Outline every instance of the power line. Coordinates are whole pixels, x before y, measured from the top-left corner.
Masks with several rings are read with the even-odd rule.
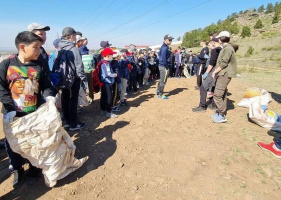
[[[130,23],[152,12],[156,10],[155,9],[158,7],[159,8],[161,7],[169,1],[170,0],[165,0],[167,1],[160,3],[162,4],[157,5],[152,8],[148,10],[143,13],[142,13],[134,18],[118,26],[103,33],[97,36],[98,37],[104,35],[117,29]]]
[[[135,1],[136,0],[131,0],[130,2],[123,6],[121,6],[123,7],[119,9],[118,7],[115,11],[117,12],[115,12],[111,15],[110,16],[105,18],[102,22],[100,21],[98,22],[102,24],[103,23],[109,19],[113,16],[115,15],[123,9],[130,5],[131,3]],[[85,29],[87,28],[86,26]]]
[[[86,19],[89,19],[93,17],[100,9],[102,6],[101,6],[103,3],[103,1],[99,1],[102,3],[100,4],[96,7],[98,9],[95,11],[91,11],[93,12],[92,15],[91,15]],[[86,21],[79,26],[81,26],[81,30],[83,25],[84,25],[84,23],[85,25],[87,20],[84,20]],[[104,1],[106,2],[107,0]],[[104,4],[105,4],[105,3],[104,2]]]
[[[160,20],[156,21],[152,23],[142,27],[134,30],[130,32],[126,33],[121,36],[112,38],[109,40],[113,39],[120,38],[124,36],[132,33],[147,27],[161,22],[168,19],[172,18],[183,13],[195,8],[197,8],[212,1],[213,0],[210,0],[206,1],[195,6],[190,8],[188,8],[180,12],[170,16],[166,18],[164,18]]]

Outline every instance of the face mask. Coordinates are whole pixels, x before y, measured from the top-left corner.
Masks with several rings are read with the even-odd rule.
[[[109,58],[108,60],[110,63],[113,59],[114,58]]]

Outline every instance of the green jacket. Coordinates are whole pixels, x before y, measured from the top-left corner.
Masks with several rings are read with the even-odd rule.
[[[217,67],[221,67],[222,70],[217,74],[220,76],[221,76],[225,74],[227,72],[228,77],[232,78],[235,77],[236,77],[237,69],[237,65],[235,53],[233,46],[230,44],[225,44],[219,54],[217,62]]]

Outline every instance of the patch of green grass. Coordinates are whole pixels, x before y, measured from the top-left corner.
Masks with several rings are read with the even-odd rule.
[[[262,175],[264,177],[266,177],[266,175],[262,169],[260,168],[256,168],[255,171]]]
[[[265,58],[263,59],[262,60],[263,63],[267,61],[267,59]]]
[[[264,180],[260,183],[265,184],[266,184],[268,183]]]
[[[249,73],[256,73],[257,71],[254,66],[251,66],[249,69]]]
[[[279,33],[277,32],[266,32],[261,35],[265,38],[272,38],[279,35]]]
[[[266,47],[262,48],[263,51],[277,51],[281,50],[281,45],[274,45],[276,46]]]
[[[230,161],[229,163],[228,159],[224,159],[223,158],[222,163],[226,165],[230,165]]]

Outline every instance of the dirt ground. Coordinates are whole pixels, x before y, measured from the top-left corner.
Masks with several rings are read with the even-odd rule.
[[[273,138],[277,138],[281,135],[263,128],[248,121],[248,109],[236,107],[247,87],[251,85],[245,83],[239,78],[232,80],[229,87],[227,124],[214,124],[209,116],[214,112],[209,110],[204,113],[194,113],[190,110],[199,104],[199,92],[194,89],[196,80],[194,77],[189,79],[169,79],[166,90],[170,98],[169,100],[159,100],[154,94],[156,88],[155,84],[128,99],[130,107],[123,108],[118,119],[109,119],[99,116],[99,100],[95,100],[94,105],[85,108],[84,112],[79,114],[80,120],[86,122],[87,126],[84,130],[77,132],[68,132],[72,137],[77,148],[76,157],[89,156],[89,160],[79,169],[62,180],[53,188],[46,188],[43,178],[34,186],[25,185],[16,191],[12,190],[12,178],[7,171],[8,163],[5,152],[0,150],[0,167],[1,172],[0,181],[0,199],[56,199],[60,200],[65,199],[166,199],[170,200],[191,199],[209,199],[220,200],[224,199],[255,200],[267,199],[272,200],[280,199],[281,193],[281,169],[280,160],[257,146],[257,141],[272,142]],[[275,100],[270,103],[270,109],[280,113],[280,95],[275,91],[271,91]]]

